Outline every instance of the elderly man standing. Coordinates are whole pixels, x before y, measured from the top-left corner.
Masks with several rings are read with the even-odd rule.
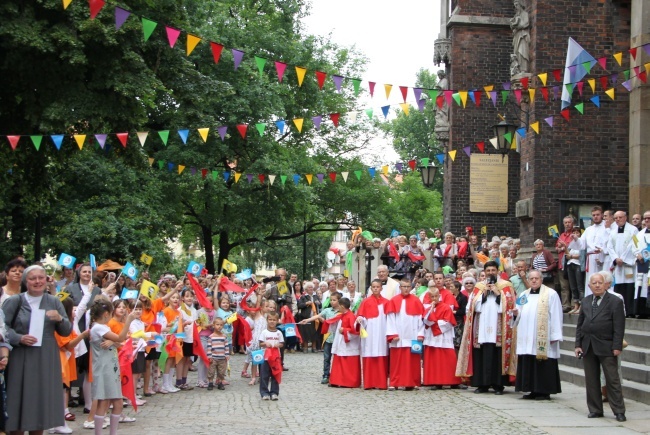
[[[585,277],[585,297],[591,293],[589,286],[589,279],[592,274],[599,272],[603,269],[604,260],[607,247],[608,231],[603,220],[603,211],[601,207],[597,206],[592,208],[591,216],[592,218],[592,224],[586,228],[581,238],[586,252]]]
[[[618,369],[618,359],[623,347],[623,338],[625,330],[625,315],[623,302],[616,296],[607,292],[603,276],[599,273],[591,275],[589,285],[593,294],[584,298],[576,330],[576,343],[575,353],[577,358],[583,358],[589,418],[596,418],[603,417],[603,405],[601,393],[600,373],[601,367],[605,376],[609,403],[617,421],[621,422],[626,421],[624,401]]]
[[[523,293],[526,289],[530,287],[527,278],[527,264],[525,260],[518,260],[515,265],[516,266],[514,272],[515,272],[510,278],[512,285],[517,297]]]
[[[517,371],[515,391],[531,392],[522,398],[528,400],[550,400],[550,394],[561,393],[560,377],[558,363],[560,352],[559,342],[563,339],[563,320],[562,305],[558,294],[542,284],[542,276],[540,271],[534,270],[529,273],[530,289],[524,292],[517,300],[517,306],[515,310],[517,317],[515,323],[517,334]]]
[[[571,291],[568,276],[565,278],[565,266],[564,262],[567,246],[571,243],[572,239],[573,228],[575,224],[574,218],[571,216],[566,216],[563,220],[564,232],[559,237],[556,243],[555,248],[558,255],[558,272],[555,277],[555,288],[561,296],[562,306],[565,313],[571,310]]]
[[[399,282],[389,277],[389,272],[388,267],[384,265],[380,265],[377,269],[377,278],[382,281],[382,287],[381,296],[389,300],[400,293],[400,288]],[[367,291],[366,296],[369,296],[371,293],[370,286]]]
[[[615,281],[614,291],[622,295],[624,299],[626,312],[627,316],[632,317],[636,314],[634,304],[634,291],[636,258],[634,248],[633,237],[638,234],[638,230],[632,225],[627,222],[627,214],[623,211],[617,211],[614,215],[615,224],[610,229],[610,233],[607,248],[608,248],[610,263],[609,267],[612,271]]]

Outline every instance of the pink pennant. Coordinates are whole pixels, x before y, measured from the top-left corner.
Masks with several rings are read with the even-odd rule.
[[[519,89],[515,89],[514,91],[517,103],[519,104],[521,103],[521,99],[522,91]]]
[[[408,91],[408,87],[406,86],[399,86],[401,94],[403,98],[403,101],[406,102]]]
[[[276,72],[277,72],[279,82],[282,83],[283,77],[287,64],[283,62],[275,61]]]
[[[552,128],[553,127],[553,123],[554,121],[553,116],[551,116],[544,119],[547,124]]]
[[[19,135],[9,135],[11,136],[7,136],[7,138],[9,141],[11,147],[14,152],[16,148],[19,141],[20,137]]]
[[[579,95],[582,96],[583,94],[583,89],[584,83],[583,81],[579,81],[577,84],[578,92],[579,90]]]
[[[463,151],[465,152],[468,157],[470,157],[471,153],[471,147],[469,146],[465,146],[467,147],[463,147]]]
[[[374,95],[374,91],[376,83],[377,82],[368,82],[370,94],[372,98]]]
[[[116,135],[118,139],[123,146],[125,149],[127,145],[128,133],[116,133]]]
[[[238,68],[243,58],[244,54],[244,52],[239,50],[233,49],[231,49],[234,61],[234,66],[235,72]]]
[[[171,48],[173,48],[181,32],[180,30],[167,26],[166,27],[166,32],[168,39],[169,44]]]
[[[635,71],[635,76],[638,76],[640,71],[640,66],[637,66],[633,67],[634,73]]]
[[[604,69],[606,70],[606,65],[607,59],[606,57],[602,57],[597,60],[599,65]]]
[[[317,80],[319,88],[320,89],[322,89],[324,85],[325,80],[327,75],[325,72],[317,71],[316,72]]]
[[[444,93],[445,100],[448,107],[451,107],[451,104],[453,92],[452,90],[445,90]]]
[[[214,42],[210,42],[211,48],[212,51],[215,64],[217,64],[219,61],[222,51],[224,47],[222,44],[219,44]]]

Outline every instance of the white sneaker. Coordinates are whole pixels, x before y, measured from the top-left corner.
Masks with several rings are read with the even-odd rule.
[[[168,391],[172,392],[173,393],[181,391],[180,389],[172,385],[168,387]]]
[[[135,418],[124,415],[122,415],[120,419],[120,423],[132,423],[136,421],[136,419]]]
[[[146,404],[148,402],[145,400],[136,399],[136,405],[138,406],[142,406]]]
[[[270,401],[270,397],[268,396],[262,396],[262,400],[268,401],[269,399]]]
[[[271,394],[271,399],[272,401],[276,401],[278,400],[278,396],[274,394],[272,396]]]
[[[86,429],[94,429],[95,427],[94,421],[84,421],[83,426]],[[108,423],[103,423],[102,428],[104,429],[108,427]]]
[[[61,426],[49,429],[49,433],[52,434],[69,434],[74,433],[72,429],[66,426]]]

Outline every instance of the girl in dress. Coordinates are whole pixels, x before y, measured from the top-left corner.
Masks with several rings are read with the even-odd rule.
[[[193,328],[194,322],[197,318],[197,311],[194,306],[195,295],[193,291],[189,289],[185,289],[182,293],[182,303],[180,309],[183,328],[179,328],[179,332],[184,332],[185,336],[183,339],[182,351],[183,349],[183,357],[177,365],[177,373],[176,388],[183,390],[191,390],[194,388],[187,383],[187,375],[192,364],[193,350]]]
[[[120,372],[116,345],[126,339],[134,314],[128,314],[123,329],[119,335],[112,332],[108,324],[113,312],[113,305],[106,299],[97,296],[90,309],[92,325],[90,332],[90,341],[92,352],[92,371],[93,375],[92,390],[92,397],[98,401],[96,413],[94,419],[96,435],[101,435],[105,415],[111,404],[113,406],[110,418],[110,435],[116,435],[123,407]]]

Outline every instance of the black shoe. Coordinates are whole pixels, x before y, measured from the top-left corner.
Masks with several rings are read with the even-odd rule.
[[[323,377],[321,381],[321,384],[328,384],[329,382],[329,377]]]
[[[221,383],[220,383],[217,385],[217,389],[220,390],[225,390],[225,388],[223,384]]]
[[[504,394],[503,391],[504,390],[496,390],[494,394],[497,395],[502,395]]]
[[[602,412],[591,412],[588,414],[588,418],[602,418],[604,416]],[[622,413],[621,415],[623,415]]]
[[[89,414],[90,412],[90,410],[86,408],[84,408],[83,411],[84,414]]]
[[[475,394],[479,394],[486,393],[488,392],[488,388],[478,387],[480,388],[475,389],[474,392]]]
[[[537,395],[534,393],[530,393],[530,394],[522,396],[522,399],[525,400],[535,400]]]
[[[625,414],[621,413],[617,413],[619,414],[615,414],[615,417],[618,422],[625,422],[627,420]]]
[[[463,390],[467,390],[468,388],[468,386],[464,384],[460,384],[458,385],[459,389]]]
[[[288,368],[283,366],[283,371],[288,371],[289,369]]]
[[[535,396],[535,400],[551,400],[550,394],[539,394]]]
[[[212,382],[211,381],[208,385],[207,389],[208,391],[212,391],[214,388],[214,386]]]
[[[69,400],[68,407],[75,408],[73,407],[78,407],[79,405],[79,403],[74,400],[71,400],[70,402]]]

